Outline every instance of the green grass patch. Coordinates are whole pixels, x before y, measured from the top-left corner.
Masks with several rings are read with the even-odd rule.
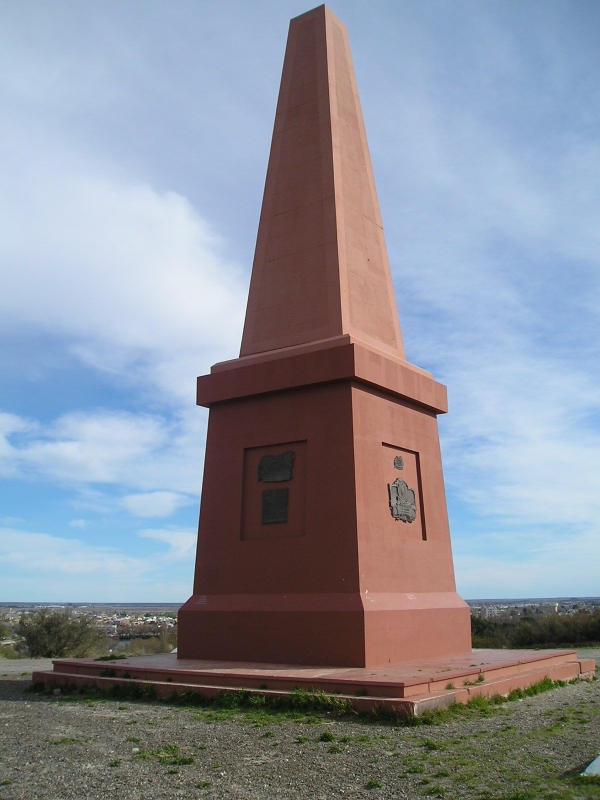
[[[90,739],[84,739],[67,737],[63,737],[63,738],[55,740],[51,740],[50,743],[52,745],[67,745],[74,744],[87,743]]]
[[[168,744],[160,748],[152,751],[142,750],[135,755],[135,759],[145,761],[154,760],[163,765],[172,766],[190,765],[194,763],[194,758],[189,756],[182,755],[179,746],[174,744]]]
[[[318,741],[323,742],[331,742],[335,741],[335,737],[334,736],[330,731],[324,731],[326,732],[321,733],[319,737],[318,736]]]

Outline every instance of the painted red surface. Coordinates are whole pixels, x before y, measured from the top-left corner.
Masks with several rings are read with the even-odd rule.
[[[197,402],[210,408],[193,596],[179,613],[179,658],[350,667],[368,667],[458,656],[470,652],[469,608],[456,594],[436,416],[446,411],[446,391],[428,372],[406,363],[369,156],[345,27],[324,5],[291,21],[260,223],[240,359],[215,365],[209,375],[198,378]],[[266,484],[256,478],[259,459],[288,451],[295,452],[293,474],[287,481]],[[387,487],[398,478],[415,491],[415,520],[406,523],[392,518]],[[264,491],[285,491],[289,500],[287,521],[264,523],[261,513]],[[403,470],[394,467],[394,458],[402,457]]]

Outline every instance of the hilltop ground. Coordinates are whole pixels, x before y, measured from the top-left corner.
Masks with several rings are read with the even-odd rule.
[[[444,798],[448,800],[519,800],[600,798],[600,781],[577,778],[578,773],[600,752],[600,681],[576,683],[525,699],[509,702],[487,713],[475,712],[434,725],[403,727],[356,718],[336,719],[327,715],[283,714],[175,707],[160,703],[74,699],[25,693],[32,669],[48,668],[50,660],[4,660],[0,662],[0,800],[46,800],[210,798],[312,800],[336,798]],[[600,650],[584,652],[600,659]]]

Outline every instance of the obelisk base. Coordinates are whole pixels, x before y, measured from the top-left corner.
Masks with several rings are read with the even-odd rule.
[[[361,594],[193,596],[179,611],[179,659],[208,659],[228,661],[264,662],[334,667],[374,667],[468,654],[471,648],[468,606],[455,593],[391,594]]]

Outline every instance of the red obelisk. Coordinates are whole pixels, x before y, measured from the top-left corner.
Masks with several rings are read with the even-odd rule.
[[[446,391],[429,373],[406,363],[367,143],[345,26],[323,5],[291,21],[271,149],[240,357],[214,366],[210,375],[198,378],[197,403],[210,408],[193,597],[179,610],[179,658],[335,666],[374,666],[463,654],[470,651],[469,607],[456,595],[436,417],[446,411]]]

